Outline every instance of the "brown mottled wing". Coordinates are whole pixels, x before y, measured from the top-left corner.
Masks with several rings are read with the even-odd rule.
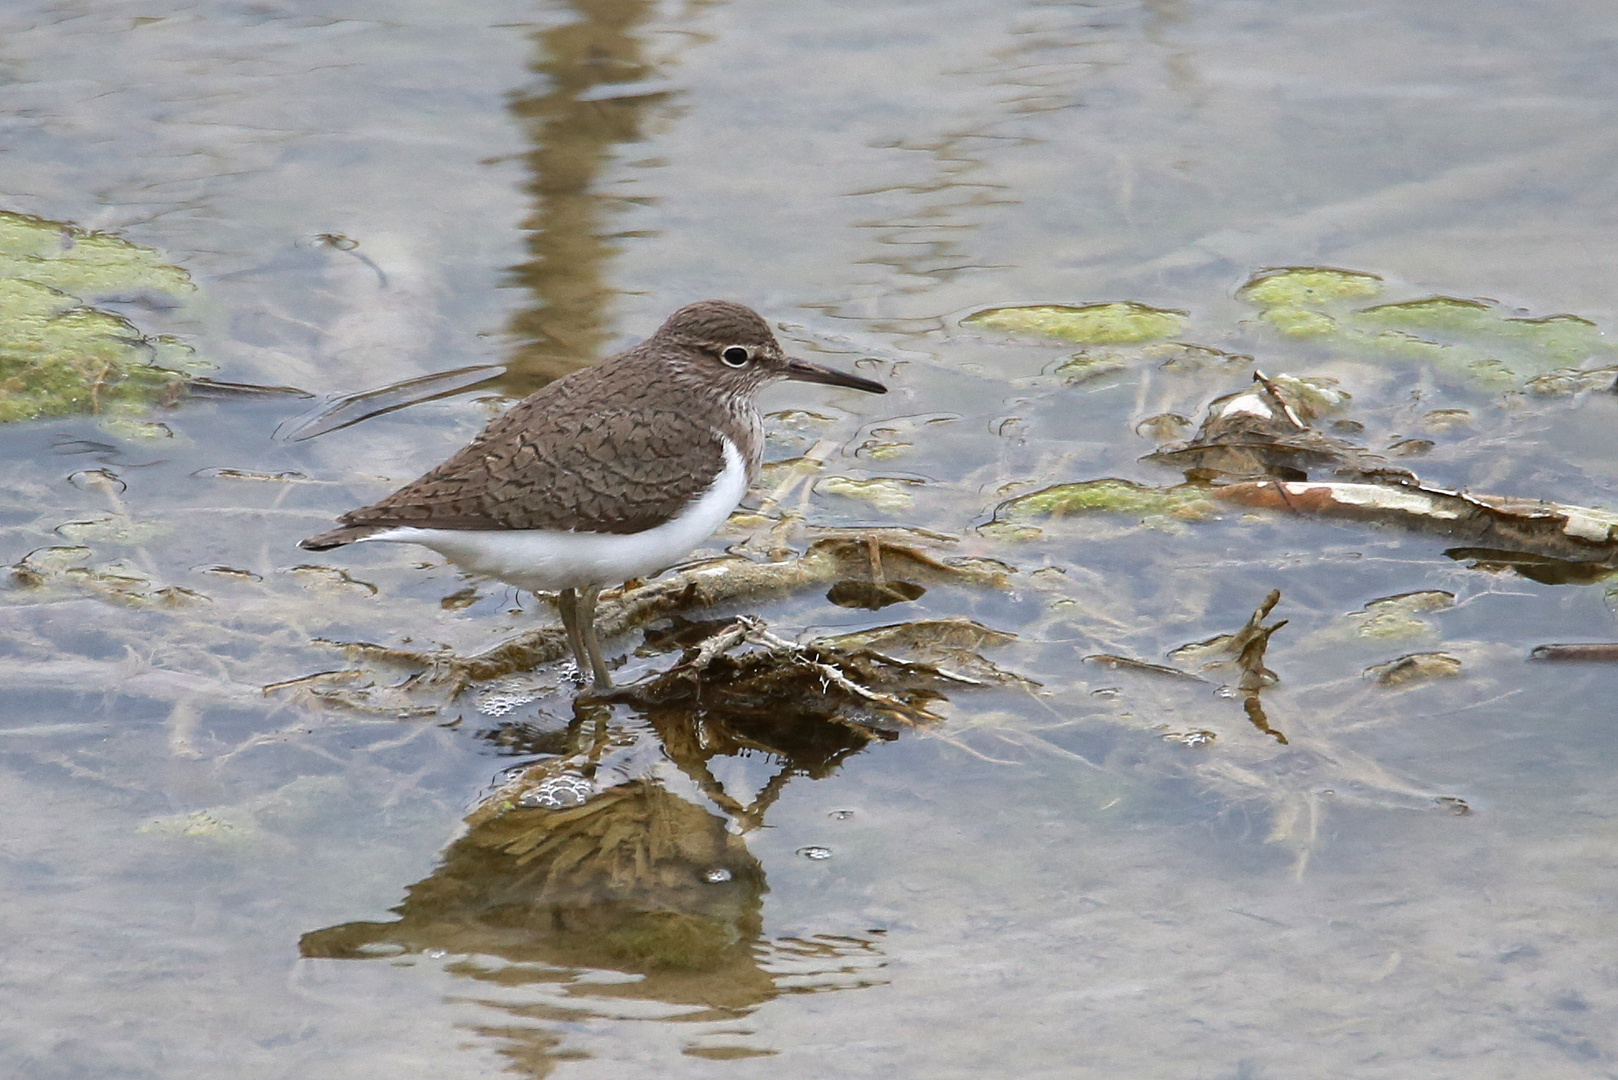
[[[466,530],[491,529],[552,529],[624,534],[642,531],[668,520],[709,488],[723,466],[722,444],[713,429],[689,416],[640,403],[587,412],[542,391],[514,407],[454,457],[383,500],[340,517],[345,526],[411,526]]]

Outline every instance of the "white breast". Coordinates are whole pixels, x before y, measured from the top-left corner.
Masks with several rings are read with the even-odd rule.
[[[417,543],[436,551],[465,570],[532,590],[554,590],[620,583],[630,578],[651,576],[667,568],[709,537],[738,505],[748,489],[747,469],[740,453],[730,440],[721,436],[725,466],[706,492],[666,523],[637,533],[626,534],[541,530],[454,530],[398,526],[365,538],[370,541]]]

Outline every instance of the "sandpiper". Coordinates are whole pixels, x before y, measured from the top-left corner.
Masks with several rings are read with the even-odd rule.
[[[783,378],[885,393],[883,384],[786,356],[760,315],[737,303],[709,299],[678,309],[646,342],[550,383],[511,408],[447,461],[382,500],[341,515],[338,528],[301,541],[300,547],[317,552],[360,541],[408,542],[429,547],[468,571],[532,590],[558,590],[560,615],[581,674],[588,667],[599,690],[612,686],[593,625],[596,599],[603,586],[660,573],[706,539],[733,511],[758,475],[763,447],[762,419],[753,400],[760,389]]]

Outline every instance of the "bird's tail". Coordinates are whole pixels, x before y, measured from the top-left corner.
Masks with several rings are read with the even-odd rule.
[[[324,551],[365,539],[379,531],[380,527],[371,525],[341,527],[300,541],[298,545],[302,549],[312,551]]]

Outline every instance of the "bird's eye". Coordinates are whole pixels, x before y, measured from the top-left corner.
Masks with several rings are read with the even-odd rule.
[[[722,362],[731,367],[740,368],[746,365],[751,360],[751,355],[748,349],[740,346],[731,346],[724,349],[720,355]]]

